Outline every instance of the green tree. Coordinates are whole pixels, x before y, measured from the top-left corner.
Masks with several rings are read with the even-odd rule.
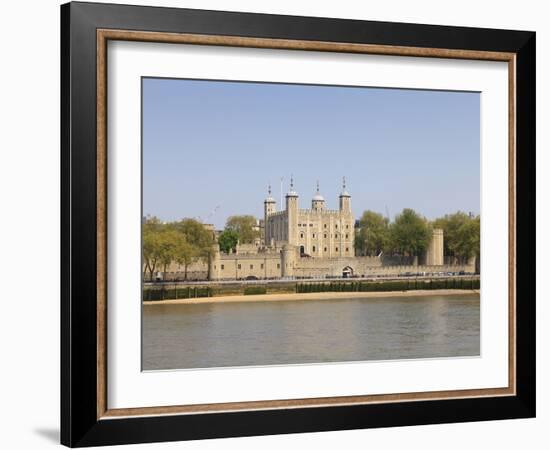
[[[475,255],[479,260],[480,256],[480,214],[473,219],[475,236],[474,237]]]
[[[189,266],[197,256],[198,252],[197,248],[188,242],[184,235],[180,234],[181,238],[177,242],[177,246],[175,250],[175,261],[179,264],[184,266],[184,280],[187,280],[188,274],[188,268]]]
[[[150,230],[145,230],[144,228],[143,233],[142,245],[143,265],[143,275],[145,280],[146,273],[149,272],[149,279],[152,281],[153,273],[157,265],[159,259],[158,248],[158,234]]]
[[[444,238],[445,254],[458,258],[461,262],[465,262],[473,256],[479,256],[480,248],[480,217],[478,216],[473,218],[463,212],[459,211],[453,214],[449,214],[437,219],[433,223],[434,227],[443,229],[444,233]]]
[[[225,230],[230,230],[236,232],[239,238],[240,243],[253,243],[255,239],[259,237],[259,230],[257,229],[257,225],[256,218],[251,215],[242,215],[238,216],[230,216],[227,220]]]
[[[148,278],[152,281],[155,270],[161,269],[165,274],[171,262],[176,262],[184,266],[186,279],[189,265],[196,259],[201,259],[208,263],[210,262],[209,256],[213,250],[214,236],[212,231],[207,229],[202,223],[192,219],[184,219],[180,221],[164,224],[157,217],[146,217],[143,223],[142,233],[143,275],[145,280],[146,272],[150,273]]]
[[[195,257],[207,262],[209,261],[209,257],[213,251],[214,237],[213,232],[207,229],[204,224],[194,219],[186,218],[171,224],[173,228],[184,236],[188,244],[196,248]]]
[[[237,232],[233,230],[224,230],[220,235],[218,239],[220,250],[226,253],[230,253],[233,249],[234,250],[239,240],[239,236]]]
[[[162,266],[162,272],[165,274],[169,265],[180,258],[182,250],[187,244],[185,236],[173,228],[166,228],[158,234],[157,240],[159,260],[159,262]]]
[[[146,272],[149,272],[149,279],[152,280],[154,272],[161,258],[159,234],[163,228],[163,225],[158,218],[149,216],[143,221],[142,234],[142,246],[143,268],[143,276],[145,280]]]
[[[355,243],[356,250],[361,254],[371,256],[380,254],[381,251],[387,248],[390,239],[389,232],[389,220],[380,214],[372,211],[366,210],[359,220],[359,228],[356,234]]]
[[[402,254],[407,254],[411,256],[418,256],[428,248],[430,237],[430,228],[426,219],[421,216],[413,210],[406,208],[396,217],[394,222],[390,227],[390,233],[391,247]]]

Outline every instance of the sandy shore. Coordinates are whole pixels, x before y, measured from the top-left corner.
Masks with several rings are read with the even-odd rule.
[[[479,290],[440,289],[442,290],[423,290],[401,291],[377,292],[333,292],[311,293],[297,293],[252,295],[242,295],[211,297],[184,299],[179,299],[156,301],[144,301],[143,305],[161,305],[194,304],[226,303],[235,302],[257,302],[280,301],[307,300],[319,300],[341,298],[357,298],[408,297],[427,296],[450,295],[464,295],[479,294]]]

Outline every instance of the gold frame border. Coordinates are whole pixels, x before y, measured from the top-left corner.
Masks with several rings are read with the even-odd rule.
[[[411,401],[453,399],[481,397],[512,396],[516,394],[516,299],[515,295],[516,279],[516,181],[515,162],[516,154],[515,141],[516,119],[516,53],[433,48],[313,41],[239,37],[233,36],[168,33],[106,29],[97,29],[97,36],[97,339],[97,419],[112,419],[124,417],[225,412],[253,410],[278,409],[384,403]],[[509,251],[509,357],[508,387],[498,388],[386,394],[240,402],[131,408],[107,409],[107,298],[106,291],[107,269],[107,146],[107,44],[108,40],[114,40],[260,48],[404,56],[499,61],[508,62],[509,84],[509,229],[508,237]]]

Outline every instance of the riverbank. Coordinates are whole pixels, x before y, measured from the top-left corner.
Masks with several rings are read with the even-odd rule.
[[[310,293],[377,292],[406,292],[416,290],[420,291],[429,290],[433,291],[450,290],[475,290],[480,288],[480,281],[479,276],[454,276],[450,277],[407,277],[376,279],[301,280],[282,280],[282,282],[273,283],[266,281],[240,281],[229,283],[207,282],[200,285],[163,284],[143,287],[142,300],[147,302],[180,299],[193,299],[207,297],[221,297],[236,296],[302,294]]]
[[[447,289],[438,289],[436,290],[385,291],[383,292],[328,292],[306,293],[289,293],[273,294],[251,295],[239,295],[182,299],[177,299],[153,301],[143,301],[144,305],[162,305],[195,304],[231,303],[242,302],[262,302],[285,301],[308,300],[320,300],[344,298],[375,298],[398,297],[438,296],[447,295],[466,295],[479,294],[479,290]]]

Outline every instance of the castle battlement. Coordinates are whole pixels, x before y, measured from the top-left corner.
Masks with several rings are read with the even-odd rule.
[[[286,215],[286,210],[282,210],[284,211],[271,212],[266,215],[269,217],[275,217],[282,216]]]
[[[323,209],[325,210],[305,209],[299,209],[298,212],[300,214],[308,214],[306,215],[312,214],[329,215],[333,215],[338,216],[342,214],[342,211],[338,210],[329,210]]]

